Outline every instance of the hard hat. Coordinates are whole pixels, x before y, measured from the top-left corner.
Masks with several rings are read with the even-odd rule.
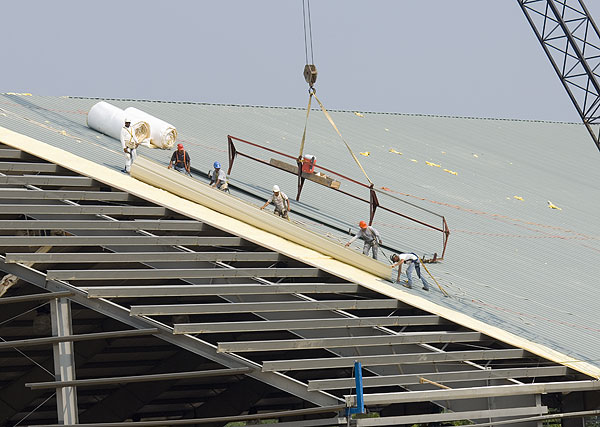
[[[362,229],[367,228],[367,223],[364,221],[360,221],[359,223],[359,227]]]
[[[177,145],[177,149],[179,150],[183,149],[183,145],[180,143],[178,144]]]
[[[220,163],[217,161],[215,161],[213,165],[214,168],[216,169],[220,169],[221,167]]]
[[[132,121],[130,119],[126,117],[124,120],[125,123],[129,123]]]
[[[278,185],[274,185],[273,188],[273,192],[279,192],[280,190],[279,186]]]

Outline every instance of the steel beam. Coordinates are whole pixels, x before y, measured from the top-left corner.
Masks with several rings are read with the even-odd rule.
[[[262,368],[264,372],[278,371],[305,370],[352,367],[355,361],[359,361],[364,366],[375,366],[432,363],[449,362],[458,362],[480,360],[490,360],[517,359],[526,357],[528,353],[524,350],[520,349],[505,349],[501,350],[478,350],[443,352],[441,353],[419,353],[399,354],[379,356],[359,356],[328,358],[300,359],[265,361]]]
[[[328,338],[251,341],[218,342],[218,352],[230,352],[234,353],[260,351],[280,351],[321,348],[337,348],[371,346],[384,346],[404,344],[440,343],[455,342],[469,342],[480,341],[482,334],[478,332],[460,332],[454,333],[440,332],[432,333],[414,333],[391,335]],[[137,307],[132,307],[132,314],[137,313]],[[274,302],[270,304],[282,305],[287,303]],[[388,301],[386,300],[370,300],[374,301]],[[392,307],[378,307],[382,308],[394,308]]]
[[[8,162],[0,161],[0,172],[23,172],[46,173],[56,173],[60,171],[64,171],[64,168],[52,163],[40,163],[18,162]]]
[[[344,409],[344,405],[331,405],[326,406],[292,410],[243,415],[205,418],[196,418],[161,421],[112,422],[106,423],[87,423],[67,425],[47,425],[44,427],[163,427],[166,425],[173,426],[203,424],[215,423],[215,425],[225,425],[231,422],[292,417],[302,416],[314,414],[333,413],[338,413]],[[338,417],[333,419],[337,421]]]
[[[23,280],[41,288],[54,292],[61,291],[71,291],[75,293],[71,299],[76,303],[138,329],[145,329],[149,327],[156,327],[160,330],[156,336],[165,341],[210,360],[230,368],[249,367],[253,369],[249,376],[319,406],[337,405],[340,399],[325,392],[308,392],[305,384],[282,374],[261,372],[257,363],[239,356],[234,357],[216,352],[216,346],[197,338],[186,335],[173,335],[170,327],[161,323],[130,315],[128,309],[108,301],[95,299],[89,300],[85,292],[78,288],[61,282],[51,281],[46,281],[45,275],[34,269],[18,264],[4,264],[4,257],[0,255],[0,269],[7,273],[16,275]]]
[[[496,386],[473,387],[456,389],[442,390],[413,391],[409,392],[365,394],[364,399],[366,405],[385,405],[399,403],[408,403],[430,401],[434,401],[496,397],[553,393],[567,393],[577,391],[585,391],[600,390],[600,381],[594,380],[585,380],[581,381],[576,381],[554,382],[531,384],[516,384]],[[346,395],[345,399],[348,407],[355,406],[356,399],[356,395]]]
[[[53,344],[54,365],[56,378],[60,381],[70,381],[75,380],[75,364],[73,343],[70,341],[63,341]],[[64,424],[78,424],[77,393],[75,387],[64,387],[56,390],[56,398],[58,413],[58,422]],[[70,302],[67,298],[59,298],[51,301],[51,315],[53,336],[62,337],[73,335],[72,330]]]
[[[0,148],[0,158],[3,159],[21,159],[28,155],[19,150],[14,149]]]
[[[395,309],[405,304],[393,299],[379,299],[375,300],[335,300],[313,301],[281,301],[246,303],[225,303],[158,305],[131,306],[131,315],[165,315],[198,314],[239,313],[264,312],[277,312],[319,310],[347,310],[370,309]],[[293,341],[304,342],[308,340],[290,340]]]
[[[137,269],[93,270],[47,270],[47,279],[52,280],[101,280],[154,279],[184,279],[207,278],[217,278],[221,279],[230,278],[273,277],[279,278],[300,277],[318,277],[324,274],[318,268],[243,268],[227,269],[223,268],[191,269],[161,269],[157,268]]]
[[[206,226],[202,223],[198,221],[180,220],[135,220],[131,221],[127,220],[112,221],[100,220],[70,220],[0,220],[0,230],[46,230],[57,229],[80,230],[143,230],[188,231],[203,231]]]
[[[183,237],[159,236],[55,236],[13,236],[9,237],[0,237],[0,247],[39,246],[137,246],[174,245],[197,246],[241,246],[247,243],[244,239],[236,237],[205,237],[185,236]]]
[[[29,175],[25,175],[23,176],[0,176],[0,184],[28,185],[43,186],[56,186],[63,187],[67,186],[82,187],[92,187],[95,181],[91,178],[80,176],[61,176]]]
[[[356,419],[356,427],[379,426],[389,426],[436,423],[464,420],[486,419],[495,418],[504,418],[548,414],[548,406],[532,406],[530,407],[523,407],[481,410],[457,412],[447,412],[432,414],[426,414],[386,417]]]
[[[106,201],[113,201],[126,202],[134,199],[131,195],[125,192],[91,191],[78,191],[48,190],[39,191],[37,190],[28,190],[8,188],[0,188],[0,199],[13,199],[36,200],[74,200],[79,201],[83,200]]]
[[[127,263],[137,262],[139,263],[160,262],[188,262],[209,261],[213,262],[220,261],[235,262],[233,261],[254,262],[274,262],[286,258],[276,252],[181,252],[124,252],[112,253],[106,252],[84,253],[6,253],[6,263],[21,263],[25,262],[36,263]]]
[[[83,215],[120,215],[143,216],[164,216],[167,212],[167,208],[156,206],[121,206],[99,205],[41,205],[19,204],[2,204],[2,212],[6,214],[65,214],[72,215],[76,214]]]
[[[115,331],[83,334],[35,338],[22,340],[8,341],[0,342],[0,350],[8,348],[19,348],[32,347],[65,342],[75,342],[102,339],[122,338],[126,337],[143,336],[152,335],[157,333],[159,329],[153,328],[147,329],[138,329],[122,331]]]
[[[211,333],[232,332],[249,332],[270,331],[312,329],[339,328],[388,326],[410,326],[437,325],[447,323],[447,321],[435,315],[424,315],[422,316],[401,316],[379,317],[347,318],[338,318],[299,320],[283,320],[236,322],[194,323],[182,324],[175,324],[173,334],[181,334]]]
[[[159,381],[188,379],[193,378],[202,378],[244,375],[253,371],[249,368],[236,368],[232,369],[221,369],[202,371],[193,371],[143,375],[131,376],[113,377],[90,379],[67,381],[41,382],[37,383],[26,383],[24,387],[28,387],[33,390],[38,389],[46,389],[70,387],[74,386],[79,387],[91,387],[110,384],[122,384]]]
[[[329,293],[357,293],[361,286],[350,283],[339,283],[335,284],[317,283],[303,284],[257,285],[252,284],[230,285],[226,284],[214,285],[152,286],[118,286],[81,288],[87,291],[89,298],[113,298],[187,296],[228,295],[252,295],[275,294],[293,294],[297,293],[306,294]]]
[[[556,366],[525,368],[489,369],[483,370],[470,370],[451,372],[425,372],[421,374],[392,375],[386,376],[363,377],[363,387],[401,386],[419,384],[425,379],[441,383],[491,380],[515,378],[536,378],[552,376],[563,376],[568,374],[569,368],[561,365]],[[335,390],[353,388],[355,383],[355,378],[337,378],[339,379],[316,380],[308,381],[308,390]]]
[[[74,294],[71,292],[64,291],[60,292],[51,292],[47,293],[26,295],[10,297],[4,297],[0,298],[0,304],[19,303],[24,302],[41,300],[58,298],[63,297],[68,297]]]

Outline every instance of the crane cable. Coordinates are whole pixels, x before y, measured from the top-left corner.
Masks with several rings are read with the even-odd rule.
[[[314,54],[312,38],[312,28],[310,12],[310,0],[302,0],[303,8],[303,21],[304,35],[305,57],[306,63],[304,69],[304,77],[309,86],[309,97],[305,124],[300,147],[299,155],[297,159],[298,163],[301,164],[305,144],[308,121],[311,108],[312,97],[314,96],[324,114],[350,153],[352,157],[363,173],[371,186],[374,186],[372,182],[356,156],[349,145],[345,140],[335,124],[332,118],[322,103],[316,95],[316,90],[314,87],[317,77],[317,71],[314,62]],[[310,54],[311,63],[309,65],[309,52]]]

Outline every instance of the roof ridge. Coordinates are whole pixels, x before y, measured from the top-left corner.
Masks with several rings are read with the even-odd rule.
[[[467,116],[453,115],[391,112],[383,112],[359,110],[339,109],[329,109],[327,111],[345,113],[355,113],[379,115],[386,115],[416,117],[427,117],[478,120],[502,121],[519,122],[543,123],[581,125],[581,123],[562,121],[531,119],[503,118]],[[242,104],[217,103],[190,101],[175,101],[161,100],[122,98],[89,97],[81,96],[64,96],[65,98],[78,99],[84,99],[104,101],[120,101],[143,102],[170,104],[195,105],[236,107],[245,108],[260,108],[271,109],[294,110],[307,110],[303,107],[283,106],[273,106]],[[315,108],[312,110],[319,110]]]

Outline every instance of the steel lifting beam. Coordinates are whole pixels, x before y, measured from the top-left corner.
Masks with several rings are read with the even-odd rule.
[[[598,131],[592,127],[600,125],[600,76],[599,72],[600,60],[600,33],[588,10],[582,0],[517,0],[520,6],[567,93],[599,151],[600,149],[600,136]]]

